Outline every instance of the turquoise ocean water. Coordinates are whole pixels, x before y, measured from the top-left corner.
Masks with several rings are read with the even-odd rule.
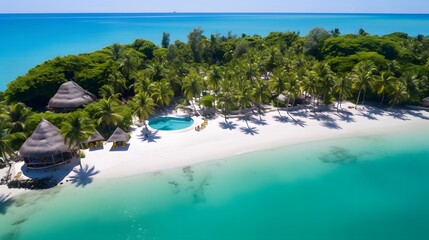
[[[245,154],[184,168],[169,170],[132,177],[109,180],[96,180],[89,184],[69,185],[22,196],[0,208],[0,239],[63,239],[209,239],[327,239],[331,240],[356,239],[414,239],[429,239],[429,146],[427,140],[429,128],[409,132],[316,142]]]
[[[339,28],[342,33],[356,33],[359,28],[364,28],[368,33],[380,35],[395,32],[405,32],[413,36],[420,34],[429,35],[429,14],[414,15],[410,14],[254,14],[207,14],[185,13],[164,13],[162,14],[0,14],[0,84],[0,91],[5,90],[7,83],[24,74],[31,68],[53,57],[94,51],[115,43],[130,43],[137,38],[143,38],[152,41],[156,44],[160,44],[162,32],[169,32],[172,41],[179,40],[186,41],[187,35],[193,28],[201,27],[207,35],[214,33],[219,33],[225,35],[230,31],[235,34],[239,35],[243,33],[252,35],[257,34],[264,36],[272,31],[295,31],[306,35],[309,30],[315,27],[322,27],[328,30]]]

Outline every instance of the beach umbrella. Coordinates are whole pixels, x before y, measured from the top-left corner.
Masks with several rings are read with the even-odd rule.
[[[87,143],[91,142],[104,141],[105,139],[96,129],[91,135],[86,142]]]
[[[130,138],[130,136],[128,134],[118,127],[119,128],[116,128],[112,135],[110,137],[107,141],[110,142],[127,142]]]

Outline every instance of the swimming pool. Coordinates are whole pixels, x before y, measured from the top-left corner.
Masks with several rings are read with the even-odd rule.
[[[164,130],[168,131],[173,130],[177,130],[184,129],[189,127],[193,124],[194,120],[190,117],[157,117],[150,120],[149,121],[149,126],[152,128],[159,130]]]

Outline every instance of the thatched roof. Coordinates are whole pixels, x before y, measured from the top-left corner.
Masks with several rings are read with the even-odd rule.
[[[88,104],[92,102],[96,99],[95,95],[87,91],[81,87],[74,81],[68,81],[61,85],[55,95],[49,100],[48,108],[77,108],[84,105]]]
[[[50,156],[59,154],[65,152],[69,151],[68,147],[65,145],[63,136],[60,134],[60,130],[55,126],[51,123],[44,119],[43,118],[32,134],[24,143],[21,147],[19,151],[22,157],[32,157],[37,158]]]
[[[105,140],[103,136],[96,130],[94,131],[96,132],[93,132],[86,142],[90,142],[103,141]]]
[[[119,141],[127,142],[130,138],[130,136],[128,134],[118,127],[119,128],[116,128],[112,135],[110,137],[107,141],[110,142],[121,142]]]
[[[422,105],[425,107],[429,107],[429,97],[427,97],[422,100]]]

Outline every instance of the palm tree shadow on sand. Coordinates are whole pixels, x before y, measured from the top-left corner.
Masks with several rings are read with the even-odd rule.
[[[3,215],[6,213],[8,208],[14,204],[14,200],[11,198],[10,197],[10,193],[8,194],[1,194],[0,197],[0,214]]]
[[[255,136],[253,135],[259,134],[259,133],[256,127],[252,127],[249,126],[245,127],[240,127],[240,131],[246,134],[246,135],[250,135]]]
[[[338,113],[337,114],[341,121],[343,121],[349,123],[355,122],[355,119],[352,117],[353,115],[354,114],[345,110],[340,110],[336,112]]]
[[[80,166],[80,168],[74,169],[73,170],[74,175],[69,177],[70,180],[72,184],[76,184],[76,187],[82,186],[83,187],[93,182],[93,176],[99,173],[100,172],[99,170],[95,170],[95,166],[90,167],[87,165],[85,165],[85,167]]]
[[[321,125],[327,128],[332,129],[343,129],[334,121],[323,121],[325,122],[321,123]]]
[[[388,113],[388,115],[396,119],[402,120],[403,121],[407,121],[411,119],[406,116],[404,111],[397,110],[399,111],[392,111]]]
[[[421,119],[425,120],[429,120],[429,117],[424,116],[421,112],[416,111],[412,111],[410,110],[408,111],[407,112],[407,113],[415,117],[421,118]]]
[[[288,117],[284,116],[274,116],[273,119],[274,117],[275,121],[282,123],[288,123],[290,121]]]
[[[138,138],[142,140],[143,141],[147,141],[149,143],[156,143],[157,141],[157,140],[161,139],[161,137],[157,135],[158,131],[158,130],[153,132],[146,129],[143,129],[139,135],[138,134]]]
[[[233,130],[237,128],[237,124],[230,121],[226,121],[225,122],[221,122],[220,121],[219,126],[223,129]]]
[[[252,117],[249,121],[257,125],[263,126],[268,125],[268,124],[265,119],[260,118],[256,118]]]
[[[292,122],[292,124],[297,126],[304,127],[307,125],[306,122],[300,119],[294,119]]]
[[[370,120],[377,120],[379,119],[370,113],[359,110],[358,110],[360,114],[357,115],[359,115],[366,118]]]

